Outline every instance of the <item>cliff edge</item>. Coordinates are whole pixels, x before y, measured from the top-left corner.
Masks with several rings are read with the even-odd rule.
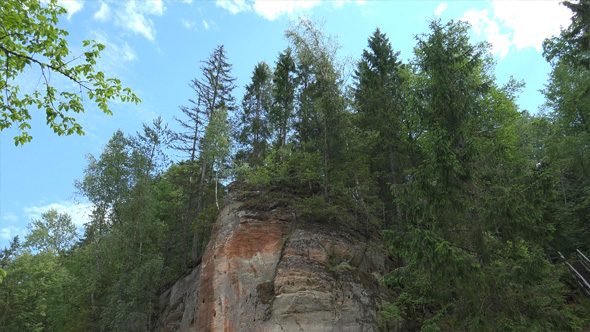
[[[247,190],[244,185],[232,184],[227,197],[212,232],[211,238],[200,264],[189,271],[160,296],[162,310],[155,331],[265,331],[329,331],[350,332],[392,330],[379,324],[378,312],[381,305],[391,300],[392,292],[379,284],[379,280],[392,263],[377,231],[359,222],[345,224],[333,218],[303,218],[295,207],[297,199],[294,195],[258,190]]]

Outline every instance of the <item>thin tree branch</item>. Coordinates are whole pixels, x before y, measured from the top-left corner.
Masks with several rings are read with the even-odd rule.
[[[23,58],[33,62],[39,65],[42,69],[45,67],[52,69],[57,72],[68,78],[77,84],[89,91],[94,91],[94,90],[86,86],[84,82],[73,76],[63,71],[60,67],[56,67],[52,65],[44,63],[31,57],[27,55],[20,54],[16,52],[9,50],[2,46],[0,46],[0,50],[17,57]]]

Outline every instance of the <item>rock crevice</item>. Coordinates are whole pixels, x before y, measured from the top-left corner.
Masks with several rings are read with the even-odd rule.
[[[304,220],[298,220],[294,209],[288,204],[274,204],[271,197],[265,204],[247,204],[253,199],[264,202],[265,192],[245,192],[244,188],[233,185],[213,229],[211,238],[200,264],[164,292],[160,298],[164,306],[155,331],[259,331],[263,332],[322,331],[382,331],[378,323],[378,311],[381,305],[390,300],[391,292],[379,284],[378,280],[391,262],[379,236],[359,236],[356,231],[335,225],[331,227],[320,227]]]

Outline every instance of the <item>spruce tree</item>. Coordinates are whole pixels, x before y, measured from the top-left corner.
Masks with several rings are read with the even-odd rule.
[[[261,62],[256,65],[252,75],[251,82],[245,87],[246,91],[242,103],[242,108],[239,116],[240,126],[240,131],[238,135],[238,139],[245,149],[245,158],[251,165],[258,165],[264,158],[270,136],[269,117],[272,104],[272,99],[271,70],[265,62]]]
[[[297,86],[296,75],[295,77],[296,69],[295,62],[290,48],[287,48],[284,52],[280,53],[275,68],[272,79],[273,83],[272,91],[273,93],[273,104],[269,116],[269,120],[271,127],[275,132],[276,141],[275,145],[281,147],[285,147],[287,143],[288,132],[291,130],[294,113],[295,91]]]
[[[287,30],[286,35],[292,45],[294,56],[296,60],[298,86],[295,129],[298,142],[302,149],[306,161],[317,161],[314,155],[318,154],[322,159],[321,163],[306,166],[321,169],[322,174],[319,180],[324,197],[329,198],[330,188],[337,180],[332,178],[332,173],[341,165],[345,143],[343,135],[347,116],[346,101],[342,93],[344,82],[341,68],[337,66],[342,63],[336,58],[339,46],[333,37],[324,35],[323,30],[308,19],[301,19],[293,29]],[[313,188],[312,180],[308,185]]]
[[[402,63],[398,60],[399,52],[394,52],[386,35],[377,29],[369,39],[368,48],[365,50],[355,72],[355,85],[354,89],[355,105],[357,110],[356,124],[363,133],[367,146],[366,152],[370,157],[370,169],[378,185],[378,192],[383,199],[386,207],[386,221],[391,221],[394,216],[399,216],[400,210],[394,203],[394,198],[391,194],[390,185],[396,185],[404,182],[404,171],[410,167],[410,150],[414,133],[410,123],[410,111],[407,98],[407,71]]]
[[[553,247],[566,253],[579,249],[590,252],[590,242],[587,240],[590,236],[590,178],[590,31],[589,27],[590,1],[584,0],[578,3],[564,2],[564,4],[574,12],[571,25],[558,36],[544,41],[544,55],[553,67],[548,82],[543,92],[546,98],[547,119],[552,123],[552,133],[546,139],[543,147],[544,157],[540,162],[553,171],[557,178],[558,194],[554,202],[556,227],[558,236],[552,243]]]
[[[514,102],[518,84],[512,83],[500,88],[494,85],[486,45],[470,43],[466,23],[432,21],[430,25],[431,33],[418,37],[415,61],[425,79],[423,87],[418,93],[425,99],[425,107],[418,113],[425,130],[418,143],[424,157],[410,172],[406,184],[393,188],[402,211],[403,229],[385,232],[392,252],[403,257],[405,264],[390,275],[388,281],[402,291],[394,309],[404,319],[408,329],[485,331],[490,330],[545,330],[555,328],[562,330],[575,328],[579,321],[568,318],[572,313],[564,306],[559,282],[554,275],[541,246],[551,232],[551,226],[543,222],[544,214],[551,191],[551,179],[531,167],[522,166],[522,155],[515,150],[516,142],[513,124],[518,115]]]
[[[579,64],[587,69],[590,69],[590,0],[581,0],[577,2],[564,1],[563,5],[573,11],[572,23],[566,30],[562,32],[563,38],[572,46],[570,50],[571,54],[569,55],[574,57],[574,63]]]
[[[202,61],[201,72],[201,77],[192,80],[191,85],[196,95],[197,102],[190,100],[192,107],[188,108],[181,108],[188,119],[180,123],[185,128],[195,126],[184,135],[179,135],[183,144],[178,147],[180,151],[190,151],[190,165],[198,164],[200,169],[198,173],[191,172],[188,183],[184,221],[185,234],[188,234],[189,227],[195,222],[199,230],[205,222],[200,215],[203,211],[206,179],[212,178],[214,164],[222,152],[214,150],[215,144],[205,143],[211,120],[215,117],[217,112],[232,112],[235,107],[232,92],[235,88],[234,79],[231,75],[231,66],[228,62],[224,46],[220,45],[216,47],[208,59]],[[200,231],[194,232],[191,256],[193,263],[200,258],[200,252],[204,240]],[[184,262],[188,260],[188,246],[183,250]],[[194,190],[195,180],[198,179],[198,187]],[[216,198],[214,196],[210,203],[214,203]]]

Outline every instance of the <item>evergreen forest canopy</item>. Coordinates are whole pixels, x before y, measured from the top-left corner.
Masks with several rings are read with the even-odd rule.
[[[0,331],[148,331],[154,322],[158,294],[188,268],[199,263],[230,181],[239,181],[263,188],[289,190],[302,197],[298,206],[308,214],[327,215],[339,210],[356,215],[356,220],[379,228],[400,265],[382,280],[398,293],[396,302],[384,307],[380,315],[384,322],[395,322],[410,331],[563,331],[588,329],[590,322],[589,303],[561,264],[551,264],[549,257],[559,251],[572,254],[576,248],[590,253],[590,34],[590,0],[564,4],[575,12],[571,25],[558,36],[544,41],[544,55],[554,68],[545,89],[546,113],[535,116],[518,110],[515,99],[523,83],[512,80],[502,87],[495,84],[494,65],[486,44],[469,41],[467,23],[431,21],[429,33],[417,36],[414,58],[404,64],[384,33],[377,28],[352,71],[338,55],[338,41],[304,18],[285,32],[290,46],[277,55],[275,64],[258,63],[240,101],[233,95],[235,77],[223,46],[218,46],[202,64],[200,73],[190,83],[194,93],[176,115],[182,131],[173,133],[159,117],[133,136],[117,131],[99,156],[88,155],[88,165],[76,187],[95,207],[82,235],[78,237],[69,216],[50,210],[32,222],[23,243],[16,237],[0,256],[0,267],[7,272],[0,289]],[[181,162],[171,163],[166,155],[169,147],[184,155]]]

